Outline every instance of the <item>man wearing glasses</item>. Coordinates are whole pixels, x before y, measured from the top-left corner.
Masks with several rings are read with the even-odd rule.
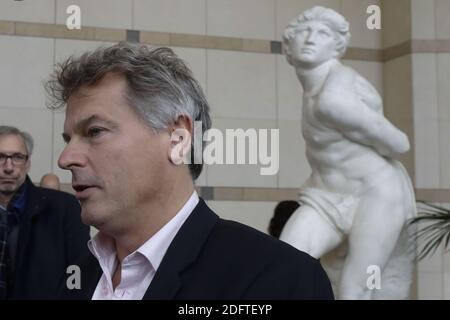
[[[73,263],[75,259],[87,249],[86,243],[89,239],[89,228],[80,222],[80,206],[74,197],[62,192],[35,187],[27,175],[31,166],[30,158],[33,147],[33,139],[29,134],[14,127],[0,126],[0,299],[51,299],[57,297],[57,291],[66,273],[66,268]]]

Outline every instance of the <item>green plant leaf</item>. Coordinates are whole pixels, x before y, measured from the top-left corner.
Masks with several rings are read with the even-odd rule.
[[[420,246],[423,241],[423,246],[418,254],[418,260],[421,260],[426,257],[434,254],[441,245],[445,248],[449,247],[450,239],[450,210],[440,206],[423,201],[418,201],[418,216],[410,221],[409,226],[415,225],[419,223],[431,223],[420,230],[415,231],[413,236]]]

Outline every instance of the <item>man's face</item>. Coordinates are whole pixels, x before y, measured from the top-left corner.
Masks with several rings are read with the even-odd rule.
[[[170,136],[167,132],[156,134],[143,123],[129,105],[124,96],[127,86],[125,77],[115,74],[107,74],[99,83],[91,87],[83,87],[68,100],[63,136],[67,144],[59,159],[59,167],[72,171],[72,185],[81,204],[83,222],[94,226],[101,230],[116,232],[136,223],[135,217],[144,211],[147,203],[154,201],[165,181],[166,170],[170,164],[169,159]]]
[[[300,24],[294,37],[290,40],[291,58],[294,63],[307,68],[314,68],[329,60],[338,56],[338,53],[336,49],[336,44],[335,33],[326,25],[317,21],[309,21]]]
[[[30,168],[30,160],[24,160],[24,163],[15,163],[14,159],[8,157],[5,162],[0,164],[0,194],[5,197],[10,199],[25,181],[28,172]],[[13,134],[0,136],[0,154],[8,156],[16,155],[16,157],[21,157],[18,155],[28,156],[25,144],[21,136]]]

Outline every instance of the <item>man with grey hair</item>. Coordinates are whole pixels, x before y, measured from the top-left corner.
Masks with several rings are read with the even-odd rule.
[[[88,243],[91,254],[81,261],[81,290],[64,289],[62,297],[69,299],[277,299],[333,299],[329,282],[319,263],[314,259],[288,245],[241,224],[220,219],[195,192],[194,182],[202,169],[179,161],[191,151],[194,120],[201,121],[204,131],[210,127],[209,108],[202,90],[186,65],[168,48],[149,49],[146,45],[122,43],[86,53],[78,58],[71,58],[61,64],[48,84],[48,89],[57,106],[67,104],[63,138],[67,144],[59,159],[59,166],[71,171],[73,187],[82,207],[81,217],[85,223],[95,226],[100,232]]]
[[[312,173],[300,190],[299,201],[301,205],[290,218],[283,229],[280,239],[320,259],[331,278],[335,295],[341,299],[403,299],[408,297],[411,281],[414,256],[406,229],[407,221],[415,215],[415,198],[410,178],[400,162],[393,159],[396,154],[407,152],[409,148],[408,137],[384,117],[381,98],[371,84],[351,68],[343,65],[338,59],[343,56],[350,39],[349,25],[345,18],[335,11],[322,7],[315,7],[306,11],[287,27],[283,39],[287,60],[292,65],[303,88],[302,131],[306,147],[306,155]],[[381,285],[375,289],[368,284],[368,271],[380,270]],[[328,254],[334,254],[330,260]]]
[[[89,238],[89,228],[81,223],[79,216],[80,207],[75,198],[69,194],[37,187],[31,181],[27,175],[30,169],[31,163],[30,159],[33,149],[33,139],[29,134],[14,127],[6,126],[0,126],[0,299],[57,299],[59,288],[67,267],[86,251],[86,244]]]

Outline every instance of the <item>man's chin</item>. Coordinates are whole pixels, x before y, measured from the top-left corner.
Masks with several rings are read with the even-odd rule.
[[[104,224],[105,216],[105,215],[101,213],[98,209],[96,210],[93,208],[87,208],[83,206],[82,205],[81,215],[81,219],[84,224],[92,226],[98,229]]]
[[[7,196],[14,194],[17,190],[16,186],[12,184],[1,184],[0,187],[0,193],[1,193],[5,195],[9,195]]]

